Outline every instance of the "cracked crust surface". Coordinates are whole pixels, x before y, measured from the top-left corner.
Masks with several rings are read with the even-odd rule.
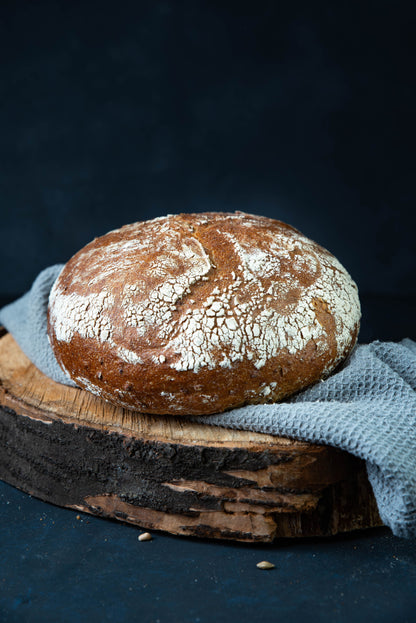
[[[325,377],[349,354],[357,339],[360,311],[357,287],[347,272],[333,255],[286,224],[269,218],[236,212],[171,215],[122,227],[92,241],[68,261],[54,285],[49,300],[48,331],[51,344],[60,365],[78,385],[114,404],[146,413],[182,415],[211,414],[248,403],[278,401]]]

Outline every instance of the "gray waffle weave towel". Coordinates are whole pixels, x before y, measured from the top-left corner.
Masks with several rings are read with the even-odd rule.
[[[383,522],[390,527],[395,535],[409,538],[416,537],[416,342],[405,338],[401,343],[384,343],[378,342],[357,346],[348,361],[340,371],[283,403],[248,406],[217,415],[192,419],[206,424],[278,435],[341,448],[365,460],[369,477]],[[73,385],[58,366],[49,344],[46,328],[46,314],[49,291],[64,265],[54,265],[39,274],[30,291],[21,298],[0,310],[0,321],[14,337],[30,360],[44,373],[58,382]]]

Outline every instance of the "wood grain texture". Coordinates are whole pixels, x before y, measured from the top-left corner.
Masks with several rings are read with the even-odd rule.
[[[335,449],[262,434],[220,428],[188,422],[185,418],[161,417],[140,414],[110,405],[81,389],[62,386],[45,377],[26,357],[8,333],[0,338],[0,478],[9,483],[45,501],[102,516],[128,522],[149,530],[162,530],[174,534],[226,539],[269,542],[280,537],[318,536],[381,525],[374,498],[366,476],[364,463],[348,454]]]

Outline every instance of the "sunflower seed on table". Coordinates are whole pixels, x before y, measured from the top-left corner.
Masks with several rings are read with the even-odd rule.
[[[275,565],[272,563],[268,561],[262,561],[256,564],[257,568],[265,570],[267,570],[275,568]]]

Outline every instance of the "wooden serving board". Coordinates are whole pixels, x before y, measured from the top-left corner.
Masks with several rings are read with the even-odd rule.
[[[185,418],[154,417],[114,407],[83,390],[59,385],[45,376],[26,358],[10,334],[5,333],[0,339],[0,478],[22,490],[47,502],[134,524],[148,530],[162,530],[173,534],[247,541],[270,542],[279,537],[319,536],[382,525],[362,460],[335,449],[262,434],[237,431],[188,422]]]

